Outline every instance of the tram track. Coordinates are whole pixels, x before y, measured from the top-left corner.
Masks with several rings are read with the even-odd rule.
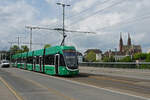
[[[71,81],[85,84],[96,87],[107,89],[120,92],[126,93],[134,95],[139,96],[150,98],[150,85],[145,85],[145,83],[149,84],[150,82],[149,80],[138,79],[132,78],[123,77],[113,76],[97,74],[83,73],[79,73],[79,75],[75,76],[64,76],[66,77],[58,76],[52,76],[41,73],[34,73],[32,74],[44,76],[45,78],[47,77],[48,79],[55,78]],[[25,73],[29,73],[31,71],[26,70],[16,69],[19,70],[18,72],[14,71],[16,72],[12,72],[10,73],[22,74],[22,71],[25,75]],[[36,85],[42,87],[36,83],[29,80],[29,82],[30,82]],[[54,93],[54,94],[58,92],[56,91],[50,91]],[[59,92],[59,96],[63,96],[60,94]],[[70,99],[68,98],[68,100],[72,100]]]
[[[130,93],[136,95],[138,95],[146,97],[150,97],[150,85],[146,85],[149,84],[150,84],[150,81],[148,80],[137,79],[133,78],[121,77],[112,76],[102,75],[98,74],[100,75],[85,73],[81,73],[77,76],[63,77],[58,77],[61,78],[65,79],[79,82],[84,83],[95,86],[102,88],[110,89],[112,90],[116,90],[122,92]]]
[[[86,83],[84,84],[92,85],[97,87],[104,88],[112,90],[120,91],[121,92],[130,93],[134,95],[137,95],[150,98],[150,85],[146,86],[145,84],[138,84],[142,82],[148,83],[150,84],[150,82],[149,80],[145,80],[132,78],[122,77],[106,75],[97,74],[83,73],[79,73],[79,75],[75,76],[63,76],[65,77],[59,76],[50,76],[42,73],[38,73],[36,74],[41,74],[43,76],[50,77],[54,77],[62,79],[69,80],[81,83]],[[26,69],[25,71],[27,71]]]

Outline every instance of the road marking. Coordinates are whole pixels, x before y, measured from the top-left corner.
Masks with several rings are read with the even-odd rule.
[[[123,92],[121,92],[113,90],[100,87],[99,87],[92,85],[84,83],[71,80],[66,79],[53,76],[49,76],[45,74],[40,74],[40,75],[53,78],[58,79],[72,83],[81,85],[90,87],[95,88],[106,91],[119,94],[124,95],[125,95],[138,98],[146,100],[150,100],[150,98],[142,97],[144,96],[139,96],[127,93]],[[37,74],[38,74],[38,73],[37,72]]]
[[[1,76],[0,79],[3,83],[15,96],[18,100],[23,100],[23,98],[10,86]]]
[[[46,87],[37,82],[34,81],[29,79],[25,79],[24,77],[20,77],[23,79],[27,81],[33,83],[31,84],[35,84],[35,85],[48,90],[49,91],[59,96],[63,97],[68,100],[76,100],[72,98],[65,95],[60,92],[58,92],[58,91],[51,88]],[[14,76],[19,77],[17,75],[13,73]]]
[[[150,98],[142,97],[144,96],[139,96],[127,93],[123,92],[121,92],[113,90],[100,87],[99,87],[92,85],[88,84],[75,81],[62,78],[48,75],[46,74],[37,73],[33,72],[34,73],[39,75],[53,78],[58,79],[72,83],[81,85],[90,87],[95,88],[106,91],[119,94],[124,95],[125,95],[138,98],[146,100],[150,100]],[[24,71],[30,72],[32,71],[25,70]],[[20,68],[20,70],[21,70],[21,69]]]
[[[60,96],[61,96],[68,100],[76,100],[72,98],[65,95],[60,92],[58,92],[58,91],[51,88],[46,87],[34,81],[28,79],[28,81],[42,88],[48,89],[48,91],[52,92],[57,95]]]
[[[108,77],[103,77],[93,76],[89,76],[89,77],[97,79],[104,79],[114,81],[124,83],[131,84],[135,85],[135,83],[129,81],[123,80],[119,79],[121,80],[117,79],[113,79]]]

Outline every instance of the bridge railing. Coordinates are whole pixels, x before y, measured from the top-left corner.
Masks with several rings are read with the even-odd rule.
[[[78,66],[82,66],[95,67],[101,67],[116,68],[133,68],[146,69],[150,69],[150,62],[137,62],[139,63],[133,62],[83,62],[78,64],[80,65]]]

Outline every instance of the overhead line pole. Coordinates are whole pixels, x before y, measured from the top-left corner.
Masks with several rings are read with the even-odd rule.
[[[26,28],[30,29],[30,51],[32,51],[32,31],[34,28],[35,27],[26,26]]]
[[[30,28],[30,51],[32,51],[32,28]]]
[[[19,44],[20,40],[19,37],[20,39],[19,35],[17,38],[18,40],[18,48],[19,46],[20,42]]]
[[[62,5],[63,9],[63,40],[61,44],[62,45],[64,46],[64,38],[66,37],[65,34],[65,5]]]
[[[67,35],[65,33],[65,8],[66,6],[70,6],[71,5],[67,5],[62,3],[55,3],[58,5],[62,5],[63,9],[63,31],[62,29],[63,33],[63,39],[61,45],[64,46],[65,44],[65,39]]]
[[[24,38],[20,36],[15,37],[17,38],[17,40],[18,48],[20,45],[20,38]]]

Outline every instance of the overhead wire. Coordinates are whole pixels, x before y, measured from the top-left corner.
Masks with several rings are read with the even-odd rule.
[[[78,23],[82,21],[86,18],[86,19],[90,17],[94,16],[99,13],[111,8],[122,3],[123,2],[127,0],[122,0],[120,1],[119,1],[110,5],[107,7],[99,10],[95,12],[90,14],[87,16],[83,18],[83,17],[78,20],[79,21],[76,20],[71,23],[70,26],[71,27]]]
[[[125,20],[111,26],[106,26],[102,28],[97,29],[97,31],[100,30],[104,30],[110,28],[115,27],[119,25],[120,26],[127,24],[134,23],[132,22],[137,22],[143,20],[150,19],[150,14],[146,15],[141,15],[143,16],[129,18]]]
[[[77,17],[91,9],[93,8],[90,7],[86,9],[81,11],[81,12],[75,14],[70,16],[66,17],[67,19],[71,19],[75,17]],[[113,1],[111,0],[106,0],[102,2],[101,1],[101,5],[106,3],[110,1]],[[97,2],[97,6],[99,3],[100,2]]]
[[[72,15],[65,18],[68,20],[69,20],[75,17],[79,17],[78,16],[80,17],[80,15],[86,12],[90,9],[92,8],[90,7],[74,15]],[[112,0],[106,0],[102,2],[101,5],[106,3],[110,1],[114,1]],[[58,24],[58,20],[57,22],[52,25],[52,26],[61,26],[59,25]],[[57,17],[57,19],[60,19],[60,17]],[[51,26],[51,25],[44,25],[47,26]],[[57,15],[60,15],[60,11],[59,14]],[[99,4],[98,2],[97,5]],[[70,9],[69,8],[69,10],[70,10]]]

